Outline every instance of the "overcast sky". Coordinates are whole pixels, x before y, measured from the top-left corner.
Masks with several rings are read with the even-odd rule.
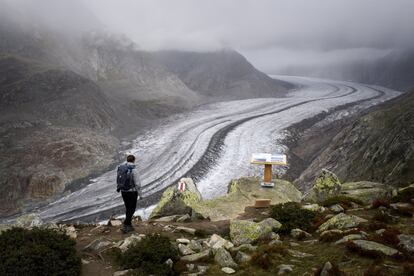
[[[270,74],[285,66],[296,65],[317,65],[323,63],[338,63],[352,59],[366,59],[379,57],[397,49],[414,47],[414,0],[238,0],[158,0],[137,1],[133,0],[83,0],[108,27],[127,34],[144,49],[179,49],[205,51],[228,47],[233,48],[243,53],[255,65]]]
[[[392,51],[413,48],[414,42],[414,0],[232,0],[78,0],[111,31],[124,33],[136,42],[141,48],[146,50],[175,49],[201,51],[209,51],[224,48],[233,48],[241,52],[258,68],[268,73],[273,73],[285,67],[295,65],[316,66],[320,64],[334,64],[352,60],[378,58]],[[39,11],[44,11],[46,16],[53,14],[43,0],[8,0],[22,3],[27,2],[35,3]],[[70,18],[76,22],[78,12],[65,8],[68,13],[66,17],[58,16],[58,18]],[[55,7],[66,1],[74,0],[53,0]]]

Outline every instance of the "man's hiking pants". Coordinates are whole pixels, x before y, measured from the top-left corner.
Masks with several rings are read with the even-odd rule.
[[[136,191],[132,192],[122,192],[122,196],[125,206],[126,212],[126,216],[124,221],[124,225],[128,225],[128,226],[132,225],[132,224],[131,220],[136,208],[137,202],[138,192]]]

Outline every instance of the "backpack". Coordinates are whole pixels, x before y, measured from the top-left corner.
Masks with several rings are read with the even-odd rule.
[[[123,164],[119,166],[118,165],[117,176],[117,188],[121,190],[126,191],[134,187],[135,185],[132,170],[135,168],[127,164]]]

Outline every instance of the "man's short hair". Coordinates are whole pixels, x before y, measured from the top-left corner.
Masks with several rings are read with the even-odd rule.
[[[133,155],[128,155],[127,158],[127,162],[131,162],[134,163],[135,161],[135,156]]]

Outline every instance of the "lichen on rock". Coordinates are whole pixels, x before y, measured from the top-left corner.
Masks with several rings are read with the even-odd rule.
[[[371,204],[373,200],[391,195],[391,189],[386,185],[375,182],[364,181],[341,183],[336,175],[329,170],[323,169],[320,175],[315,179],[315,183],[311,190],[304,196],[303,200],[307,202],[316,203],[322,203],[337,196],[344,196],[367,205]]]
[[[334,216],[324,223],[318,228],[318,232],[322,232],[327,230],[336,229],[342,230],[356,227],[361,223],[368,221],[364,219],[354,215],[348,215],[344,213],[338,213],[340,214]]]
[[[266,224],[256,223],[252,221],[242,220],[231,220],[230,223],[230,237],[233,243],[237,246],[243,244],[252,243],[272,232],[272,227]]]
[[[304,198],[305,201],[314,202],[321,202],[332,196],[338,195],[341,189],[341,183],[338,177],[332,172],[326,169],[322,169],[320,175],[316,177],[314,185],[307,195]]]
[[[182,192],[178,190],[175,186],[169,188],[165,190],[160,200],[155,209],[151,212],[150,218],[155,218],[174,215],[186,215],[184,214],[194,215],[196,206],[201,200],[201,195],[194,184],[191,179],[181,179],[186,182],[186,189]]]

